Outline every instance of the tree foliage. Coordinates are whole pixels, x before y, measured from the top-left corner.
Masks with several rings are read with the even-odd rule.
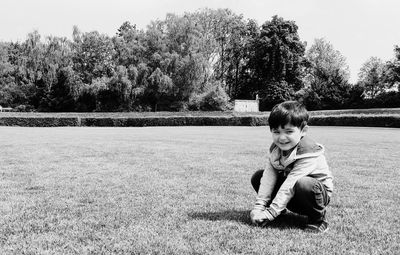
[[[398,86],[398,92],[400,89],[400,48],[399,46],[395,46],[394,50],[395,56],[393,60],[388,62],[387,65],[387,73],[386,80],[389,84],[389,87]]]
[[[307,66],[306,75],[304,78],[305,88],[300,93],[305,104],[312,109],[330,109],[341,108],[345,106],[345,102],[349,95],[350,85],[348,81],[350,76],[349,68],[344,57],[339,51],[335,50],[331,43],[328,42],[324,39],[316,39],[314,43],[306,53]]]
[[[253,88],[251,96],[254,98],[256,93],[261,95],[262,104],[268,109],[274,104],[282,101],[292,99],[295,92],[303,86],[302,79],[304,75],[304,63],[305,43],[301,41],[297,31],[298,28],[295,22],[285,20],[275,15],[271,21],[267,21],[262,25],[260,30],[257,29],[254,22],[250,23],[248,27],[250,36],[247,47],[248,53],[248,61],[244,73],[250,74],[247,77],[247,84],[252,84]]]
[[[382,87],[400,84],[400,48],[395,46],[395,58],[384,65],[384,74],[380,72],[382,63],[375,69],[366,64],[360,82],[350,87],[348,67],[343,56],[330,43],[318,38],[306,53],[306,43],[301,41],[296,23],[276,16],[259,26],[255,20],[247,20],[228,9],[205,9],[180,15],[167,14],[165,19],[152,21],[145,30],[137,29],[135,24],[125,21],[112,37],[95,31],[82,32],[75,26],[72,32],[72,40],[53,36],[42,38],[36,30],[28,34],[26,40],[19,42],[0,42],[0,105],[13,107],[18,110],[55,111],[143,111],[224,110],[231,109],[233,99],[253,99],[259,95],[262,110],[268,110],[275,104],[285,100],[296,99],[304,102],[311,109],[329,109],[351,106],[355,107],[364,103],[362,95],[376,96],[382,103],[386,94],[375,92],[374,86]],[[388,97],[395,98],[392,92]]]
[[[386,64],[380,59],[376,57],[371,57],[364,63],[360,70],[359,75],[359,83],[364,89],[365,95],[369,98],[375,98],[379,94],[385,91],[390,85],[386,82],[387,70]]]

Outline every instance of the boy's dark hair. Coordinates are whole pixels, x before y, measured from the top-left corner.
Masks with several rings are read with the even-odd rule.
[[[306,126],[309,119],[309,114],[307,110],[304,105],[296,101],[285,101],[285,102],[275,105],[272,110],[269,116],[268,121],[271,130],[279,127],[284,128],[285,124],[290,124],[297,127],[301,130]]]

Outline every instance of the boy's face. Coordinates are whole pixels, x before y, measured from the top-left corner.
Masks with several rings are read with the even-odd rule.
[[[302,137],[306,134],[308,127],[309,126],[305,126],[301,131],[299,127],[294,126],[291,124],[286,124],[283,128],[279,126],[279,127],[275,129],[271,129],[273,142],[283,151],[287,151],[295,147],[299,142]]]

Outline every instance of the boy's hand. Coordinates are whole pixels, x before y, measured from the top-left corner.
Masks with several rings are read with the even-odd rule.
[[[267,210],[254,209],[250,212],[250,216],[252,223],[260,226],[264,226],[266,225],[273,220],[274,220],[275,217],[273,215],[269,210],[269,208],[265,209]]]
[[[251,222],[256,225],[260,225],[261,224],[267,219],[265,215],[263,210],[255,209],[253,209],[250,213]]]

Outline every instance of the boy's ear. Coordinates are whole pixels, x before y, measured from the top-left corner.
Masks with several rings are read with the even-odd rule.
[[[302,136],[305,136],[308,131],[309,126],[307,125],[303,127],[302,132]]]

